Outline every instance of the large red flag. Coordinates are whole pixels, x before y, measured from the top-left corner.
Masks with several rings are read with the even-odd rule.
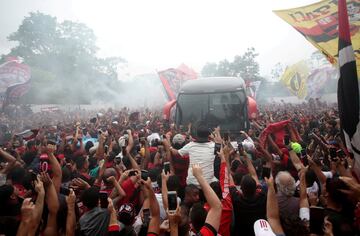
[[[159,76],[160,79],[164,87],[165,91],[165,92],[169,101],[174,100],[176,99],[182,85],[185,81],[195,79],[197,78],[196,72],[194,71],[190,68],[183,64],[176,69],[172,68],[162,71],[158,72]]]

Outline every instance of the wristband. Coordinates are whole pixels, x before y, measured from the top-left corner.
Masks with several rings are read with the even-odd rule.
[[[113,224],[108,226],[108,230],[109,232],[120,231],[120,226],[117,224]]]

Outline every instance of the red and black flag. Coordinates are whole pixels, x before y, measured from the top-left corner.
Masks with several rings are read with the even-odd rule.
[[[346,0],[338,0],[338,17],[339,25],[338,29],[339,33],[338,58],[338,62],[340,73],[340,77],[338,83],[338,103],[340,120],[346,143],[347,149],[354,154],[356,158],[356,162],[360,162],[360,121],[359,117],[360,113],[359,90],[359,85],[357,75],[357,71],[356,62],[350,36],[349,21],[347,10]]]
[[[180,91],[182,84],[188,80],[192,80],[197,78],[197,75],[195,71],[183,64],[176,69],[172,68],[162,71],[158,72],[159,77],[164,87],[165,91],[165,93],[169,101],[176,100],[177,96]]]

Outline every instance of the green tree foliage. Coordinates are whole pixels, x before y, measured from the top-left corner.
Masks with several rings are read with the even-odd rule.
[[[25,17],[17,31],[8,36],[8,40],[18,43],[7,56],[15,56],[22,57],[25,63],[31,67],[32,75],[32,86],[29,92],[22,100],[31,103],[89,103],[95,96],[97,100],[105,102],[114,102],[108,100],[116,99],[116,94],[120,89],[120,83],[117,79],[117,71],[119,63],[125,63],[124,59],[118,57],[102,58],[97,57],[98,48],[96,45],[96,37],[92,29],[81,23],[69,21],[58,22],[55,17],[38,12],[32,12],[29,16]]]
[[[255,52],[255,48],[251,47],[252,48],[248,48],[244,54],[235,56],[232,62],[225,59],[217,63],[208,63],[203,67],[202,72],[202,76],[206,77],[217,76],[231,76],[240,77],[248,81],[252,81],[261,80],[261,78],[259,75],[259,65],[255,58],[259,55]]]

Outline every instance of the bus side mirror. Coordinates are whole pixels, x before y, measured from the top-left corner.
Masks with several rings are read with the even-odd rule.
[[[168,102],[164,105],[163,112],[163,119],[166,120],[170,120],[170,118],[171,108],[176,104],[176,100],[175,99]]]
[[[257,115],[258,113],[256,101],[251,97],[248,96],[248,101],[247,105],[248,111],[248,116],[250,120],[258,118],[257,117]]]

